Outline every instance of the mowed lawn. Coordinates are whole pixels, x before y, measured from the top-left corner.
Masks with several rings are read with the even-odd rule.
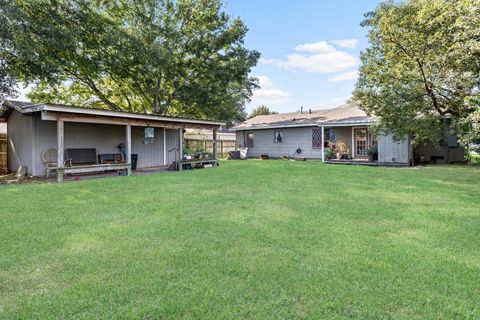
[[[318,162],[268,161],[249,160],[222,163],[220,168],[130,177],[118,177],[57,184],[56,183],[0,186],[0,318],[147,318],[247,318],[270,319],[316,318],[321,319],[355,318],[370,319],[480,319],[480,171],[478,167],[452,166],[417,168],[395,168],[325,165]]]

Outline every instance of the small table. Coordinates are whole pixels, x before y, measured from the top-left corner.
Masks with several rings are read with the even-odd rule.
[[[203,168],[204,165],[211,165],[214,167],[218,166],[218,160],[216,159],[200,159],[196,160],[181,160],[176,162],[178,172],[183,170],[183,165],[187,164],[191,164],[192,166],[201,164]]]

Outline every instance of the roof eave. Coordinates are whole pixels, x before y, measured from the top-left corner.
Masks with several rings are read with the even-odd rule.
[[[310,123],[308,124],[303,124],[287,125],[283,125],[269,126],[271,125],[264,126],[260,126],[240,127],[235,127],[229,129],[233,131],[253,130],[275,129],[282,128],[290,128],[309,127],[315,127],[319,126],[315,123]]]
[[[331,127],[338,126],[336,127],[344,126],[367,125],[373,125],[377,120],[368,120],[370,121],[343,122],[339,121],[337,122],[333,121],[331,122],[315,123],[303,124],[289,125],[260,126],[238,127],[234,127],[229,129],[235,131],[254,130],[260,130],[273,129],[288,128],[311,127],[318,127],[327,126]]]
[[[185,123],[200,124],[216,126],[225,126],[227,123],[207,120],[201,120],[159,116],[126,112],[97,109],[88,109],[70,106],[66,107],[44,104],[33,104],[29,106],[21,108],[9,101],[4,102],[10,107],[22,113],[29,113],[47,111],[55,112],[76,113],[91,115],[109,116],[114,117],[133,119],[150,120]]]

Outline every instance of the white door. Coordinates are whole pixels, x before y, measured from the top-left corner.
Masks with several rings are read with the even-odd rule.
[[[367,132],[367,128],[356,128],[355,130],[354,128],[355,150],[355,158],[366,158],[367,156],[368,139]]]

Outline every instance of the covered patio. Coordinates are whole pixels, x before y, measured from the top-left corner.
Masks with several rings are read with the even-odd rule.
[[[391,134],[378,134],[371,130],[371,125],[325,125],[321,126],[322,138],[322,162],[329,164],[339,164],[362,165],[376,166],[380,165],[399,166],[410,165],[410,161],[412,156],[412,152],[409,138],[407,137],[402,141],[396,141]]]
[[[323,162],[333,163],[334,162],[344,163],[349,162],[368,162],[368,152],[372,152],[378,148],[377,136],[370,130],[368,125],[359,125],[355,126],[349,125],[321,125],[322,156]]]
[[[114,172],[123,175],[130,175],[135,167],[144,171],[150,169],[156,171],[169,168],[180,170],[188,160],[184,159],[183,151],[184,131],[188,129],[212,130],[213,134],[213,149],[209,158],[204,160],[216,164],[217,154],[216,155],[217,131],[225,124],[214,121],[178,118],[155,115],[81,108],[60,105],[34,104],[23,102],[10,101],[6,104],[12,109],[7,116],[7,127],[10,143],[9,149],[10,171],[15,171],[22,166],[30,176],[48,176],[49,171],[56,171],[56,181],[63,181],[64,176]]]

